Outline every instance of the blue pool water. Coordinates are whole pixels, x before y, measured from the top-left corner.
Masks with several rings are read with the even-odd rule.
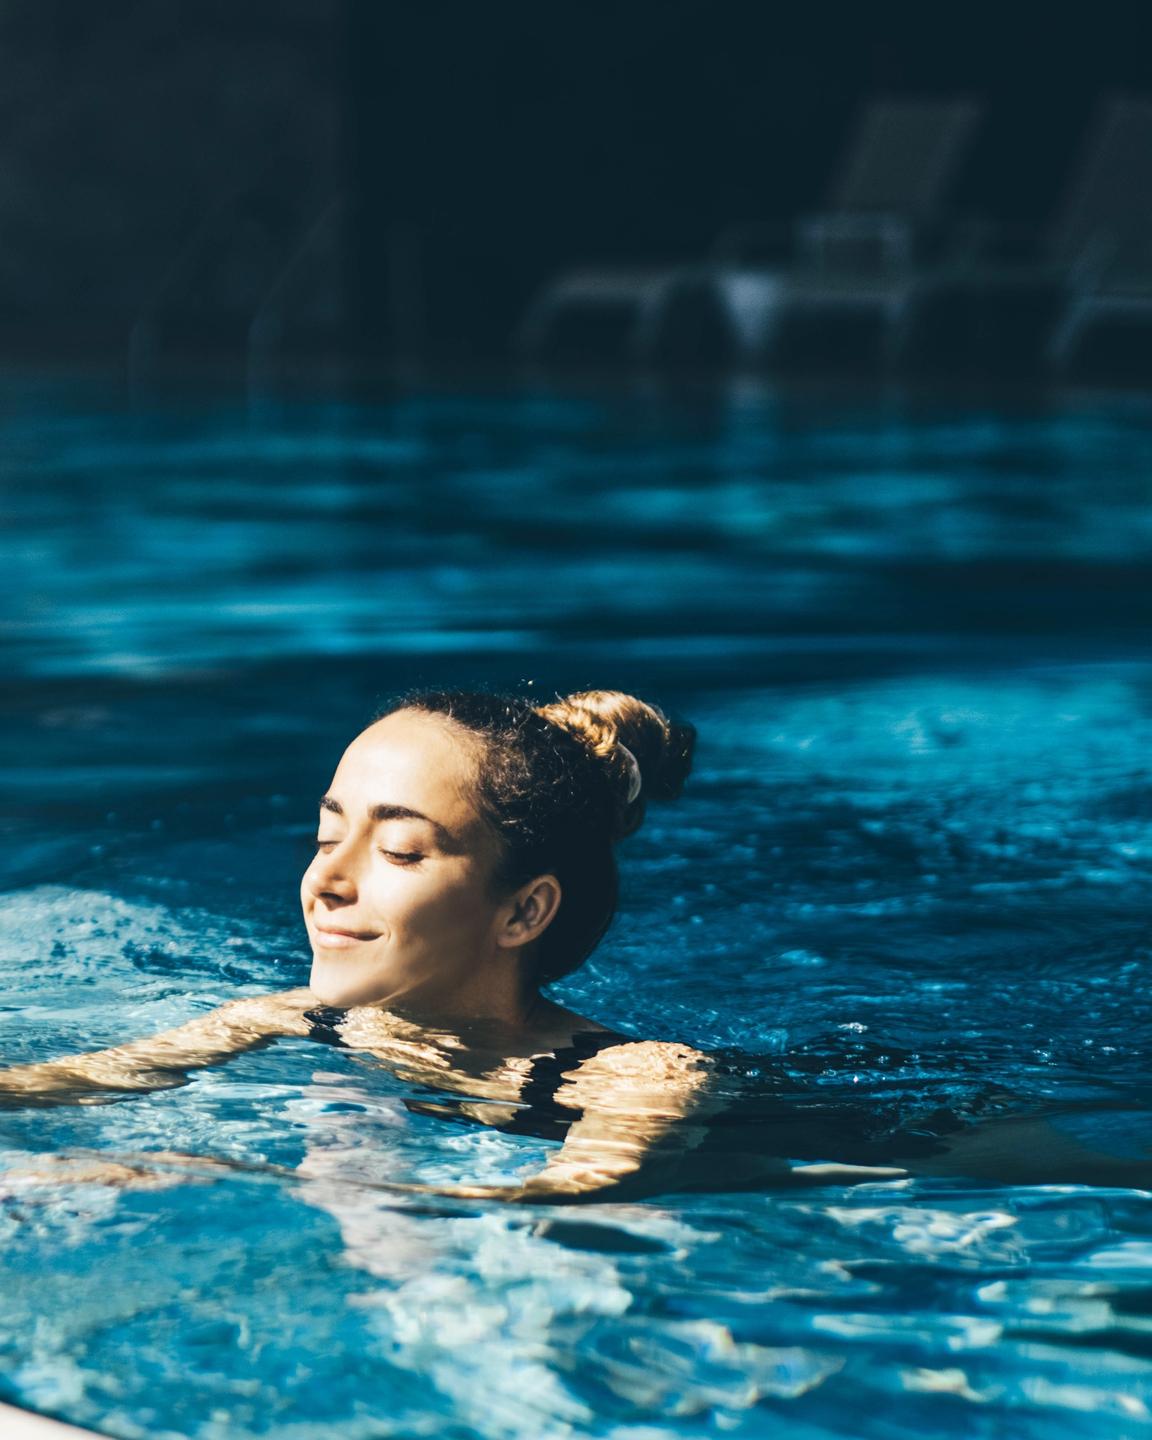
[[[627,688],[688,717],[699,727],[697,764],[684,794],[621,847],[622,912],[594,958],[553,993],[628,1035],[682,1040],[723,1057],[751,1091],[805,1111],[866,1117],[880,1135],[939,1116],[979,1117],[1004,1094],[1051,1111],[1061,1134],[1132,1163],[1125,1183],[1015,1183],[966,1175],[785,1191],[725,1189],[563,1209],[409,1199],[379,1182],[511,1181],[537,1169],[555,1142],[410,1112],[411,1085],[355,1053],[293,1038],[195,1074],[188,1085],[90,1106],[0,1110],[0,1397],[123,1437],[673,1438],[1134,1437],[1152,1434],[1152,1187],[1139,1169],[1152,1141],[1152,572],[1152,401],[1096,395],[994,400],[730,389],[610,390],[499,383],[248,402],[201,386],[127,406],[114,385],[9,375],[3,390],[3,888],[0,894],[0,1051],[6,1064],[94,1049],[178,1024],[232,997],[307,983],[309,957],[297,897],[320,796],[346,743],[392,691],[414,683]],[[21,1172],[76,1149],[126,1157],[159,1148],[235,1161],[224,1177],[147,1189],[30,1180]]]

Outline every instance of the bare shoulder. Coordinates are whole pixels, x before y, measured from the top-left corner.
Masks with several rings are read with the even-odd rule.
[[[540,1050],[556,1049],[569,1047],[577,1034],[593,1033],[598,1035],[613,1036],[619,1033],[597,1021],[588,1018],[571,1009],[542,998],[531,1031],[531,1042]],[[618,1035],[622,1042],[629,1037]]]
[[[710,1070],[709,1056],[682,1042],[659,1040],[636,1040],[624,1038],[619,1044],[605,1045],[581,1062],[580,1069],[582,1073],[599,1073],[645,1081],[662,1082],[700,1075]]]
[[[307,1033],[309,1027],[303,1013],[319,1003],[307,986],[292,989],[239,997],[220,1005],[210,1014],[225,1021],[260,1028],[267,1027],[276,1033]]]
[[[577,1034],[590,1034],[605,1041],[576,1067],[583,1073],[612,1073],[618,1075],[665,1077],[697,1071],[708,1067],[709,1061],[707,1055],[682,1042],[662,1040],[638,1040],[564,1007],[550,1003],[551,1007],[544,1017],[541,1039],[558,1048],[571,1046]]]
[[[616,1117],[612,1123],[623,1123],[629,1130],[710,1112],[723,1106],[723,1100],[709,1056],[684,1042],[654,1040],[627,1040],[601,1047],[564,1072],[564,1085],[556,1092],[557,1101],[581,1108],[587,1115]]]

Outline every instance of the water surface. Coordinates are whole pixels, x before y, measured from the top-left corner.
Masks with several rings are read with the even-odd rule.
[[[628,1035],[680,1040],[725,1058],[763,1095],[895,1129],[934,1113],[975,1114],[998,1092],[1072,1111],[1079,1138],[1136,1156],[1152,1140],[1150,531],[1152,404],[1103,396],[998,401],[732,391],[564,391],[493,383],[339,399],[311,393],[253,405],[201,388],[127,408],[113,386],[11,376],[0,411],[3,442],[4,877],[0,903],[0,1048],[7,1063],[93,1049],[178,1024],[234,996],[307,983],[308,957],[297,893],[321,795],[348,740],[393,690],[415,683],[625,687],[687,716],[699,727],[698,763],[684,795],[622,846],[622,913],[596,955],[553,994]],[[380,1188],[385,1181],[512,1182],[537,1170],[556,1142],[412,1112],[413,1087],[361,1055],[295,1037],[195,1074],[188,1085],[99,1105],[0,1112],[0,1397],[126,1437],[473,1437],[738,1435],[784,1437],[1143,1436],[1152,1431],[1152,1191],[1130,1184],[1016,1184],[955,1176],[792,1192],[717,1190],[565,1209],[422,1201]],[[77,1147],[119,1157],[163,1148],[238,1162],[216,1182],[123,1190],[95,1183],[31,1184],[15,1172]]]

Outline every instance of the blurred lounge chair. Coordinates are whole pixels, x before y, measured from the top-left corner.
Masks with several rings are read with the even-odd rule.
[[[927,322],[936,352],[954,365],[986,373],[990,370],[1066,372],[1085,359],[1096,359],[1118,339],[1138,334],[1152,319],[1152,98],[1115,93],[1101,97],[1056,214],[1045,228],[984,223],[964,259],[936,291]],[[1136,359],[1146,376],[1152,372],[1152,348],[1138,343]]]
[[[679,272],[676,262],[643,266],[593,267],[570,269],[545,284],[532,300],[513,339],[516,352],[530,358],[543,358],[556,349],[581,351],[590,348],[595,352],[639,358],[650,317],[659,313],[669,281]]]
[[[938,100],[886,100],[867,107],[856,142],[825,210],[795,222],[791,263],[785,268],[747,269],[756,259],[754,230],[732,231],[717,242],[712,275],[701,280],[724,298],[724,306],[744,348],[744,358],[787,368],[811,364],[824,368],[891,360],[899,349],[922,297],[931,291],[935,275],[968,245],[968,229],[951,223],[945,208],[949,190],[980,120],[983,106],[969,97]],[[747,295],[761,295],[761,314],[749,322]]]
[[[941,203],[981,112],[971,99],[921,100],[885,98],[872,100],[865,107],[822,212],[793,224],[777,222],[738,226],[720,235],[709,258],[699,264],[566,271],[543,288],[531,304],[515,339],[520,353],[543,356],[563,329],[576,327],[594,312],[616,316],[618,348],[632,359],[695,357],[709,352],[747,361],[764,359],[772,350],[785,297],[802,297],[814,279],[818,296],[826,296],[834,283],[850,306],[893,310],[906,303],[912,257],[935,238]]]
[[[1152,375],[1152,223],[1152,97],[1112,96],[1101,107],[1093,140],[1095,162],[1081,178],[1076,209],[1053,238],[1068,265],[1063,312],[1044,346],[1047,367],[1064,374],[1083,362],[1110,370],[1134,368],[1144,379]],[[1136,338],[1135,354],[1124,343]]]

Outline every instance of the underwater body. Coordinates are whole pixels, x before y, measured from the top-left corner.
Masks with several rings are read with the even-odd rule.
[[[631,1038],[682,1041],[713,1058],[720,1097],[690,1177],[643,1197],[536,1207],[404,1193],[403,1185],[512,1184],[537,1171],[563,1135],[564,1114],[530,1101],[502,1127],[459,1113],[459,1094],[323,1037],[287,1037],[160,1089],[90,1104],[0,1107],[0,1399],[126,1436],[617,1436],[638,1440],[719,1430],[758,1437],[1143,1436],[1152,1431],[1152,997],[1150,977],[1152,403],[1108,394],[966,396],[705,386],[668,389],[500,383],[411,387],[351,399],[309,392],[248,401],[196,385],[128,408],[112,385],[35,376],[4,390],[5,873],[0,902],[0,1056],[10,1065],[92,1050],[170,1028],[233,998],[306,984],[310,961],[297,890],[312,851],[317,802],[345,745],[390,693],[414,683],[629,689],[697,725],[696,763],[683,793],[620,846],[621,911],[595,955],[549,994]],[[129,1165],[160,1151],[224,1161],[208,1171],[159,1165],[154,1185],[28,1177],[58,1156]],[[758,1172],[759,1157],[908,1166],[898,1181],[782,1187]]]

